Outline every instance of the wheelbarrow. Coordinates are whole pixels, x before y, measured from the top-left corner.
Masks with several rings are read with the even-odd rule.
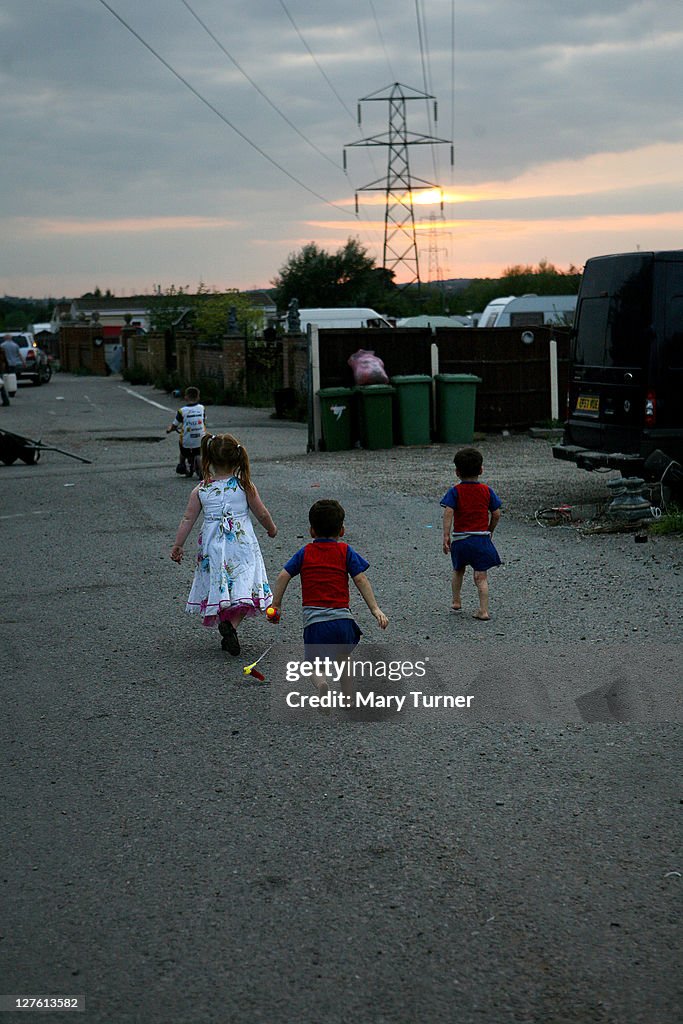
[[[91,460],[82,457],[56,447],[44,444],[40,441],[36,441],[21,435],[12,433],[8,431],[0,430],[0,461],[7,465],[12,465],[18,458],[28,465],[34,464],[39,461],[41,451],[54,451],[91,465]]]

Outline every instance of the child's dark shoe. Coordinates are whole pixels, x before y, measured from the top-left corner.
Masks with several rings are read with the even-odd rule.
[[[219,632],[222,638],[221,643],[222,649],[234,656],[239,655],[241,650],[238,635],[232,623],[227,621],[219,623]]]

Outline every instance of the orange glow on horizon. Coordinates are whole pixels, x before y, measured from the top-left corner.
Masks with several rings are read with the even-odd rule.
[[[637,231],[671,229],[683,230],[683,210],[656,214],[634,214],[594,215],[572,218],[547,218],[539,220],[507,218],[491,219],[451,219],[432,222],[415,222],[416,231],[441,230],[462,231],[464,235],[475,235],[479,237],[483,234],[500,233],[530,234],[549,231],[560,232],[574,231],[578,232],[599,230],[612,231],[632,230]],[[345,221],[307,221],[311,227],[335,231],[349,231]],[[385,221],[361,221],[363,229],[383,231]]]
[[[440,203],[461,204],[495,201],[575,196],[611,192],[660,184],[681,184],[681,168],[683,164],[683,143],[659,143],[631,151],[597,153],[578,160],[565,160],[537,165],[511,179],[493,180],[461,186],[457,189],[448,186],[413,193],[413,205],[427,205]],[[385,204],[385,193],[367,194],[358,195],[359,206],[371,207]],[[337,201],[339,205],[350,205],[355,201],[345,198]],[[400,199],[407,201],[409,197],[405,194]]]

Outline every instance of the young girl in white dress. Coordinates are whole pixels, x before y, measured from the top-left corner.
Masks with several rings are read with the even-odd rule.
[[[273,601],[261,552],[249,512],[253,513],[272,539],[277,535],[277,528],[251,479],[249,459],[245,447],[231,434],[213,435],[205,434],[201,442],[202,482],[192,491],[171,551],[171,559],[180,564],[184,555],[183,546],[201,512],[204,514],[193,581],[186,607],[188,613],[201,615],[204,627],[218,626],[222,639],[222,648],[235,656],[241,652],[236,629],[245,617],[264,613]]]

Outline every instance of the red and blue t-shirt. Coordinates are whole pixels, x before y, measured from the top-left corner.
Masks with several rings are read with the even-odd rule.
[[[440,502],[441,506],[452,508],[454,512],[453,525],[452,530],[454,537],[489,533],[489,513],[500,508],[502,504],[500,499],[490,486],[474,481],[462,481],[449,489]]]
[[[349,590],[348,579],[356,576],[368,569],[369,563],[350,546],[344,542],[328,538],[316,538],[293,555],[283,567],[290,576],[301,575],[302,603],[304,607],[348,609],[349,603]]]

